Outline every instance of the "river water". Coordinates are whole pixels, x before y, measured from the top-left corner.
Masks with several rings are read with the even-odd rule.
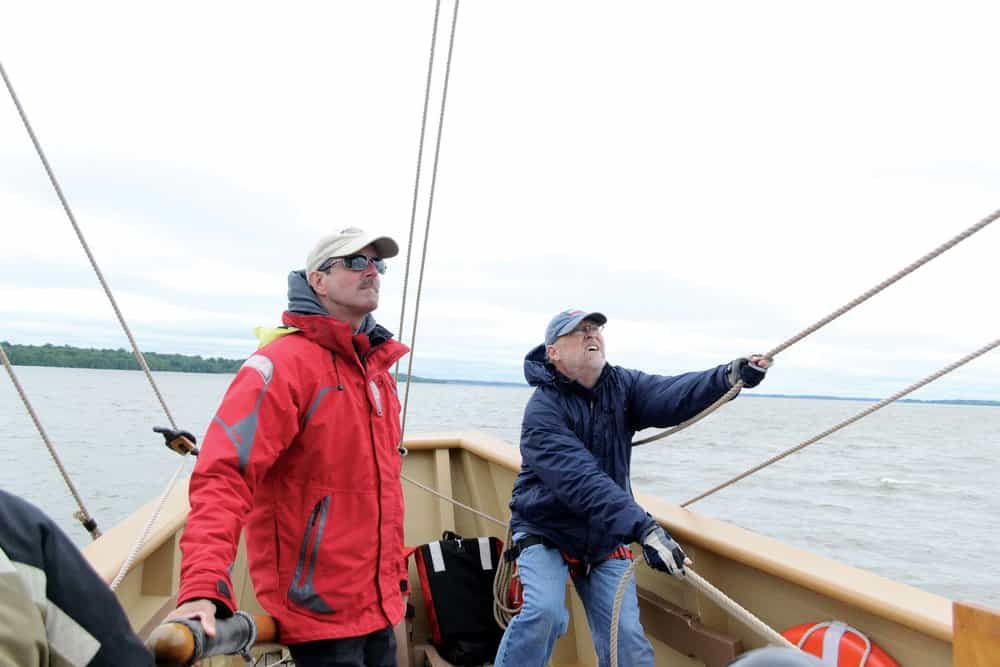
[[[949,598],[1000,605],[1000,407],[911,404],[895,404],[692,506],[697,511]],[[85,503],[102,527],[109,527],[160,493],[180,461],[150,428],[168,423],[142,372],[16,366],[18,376]],[[755,397],[747,393],[693,427],[664,440],[635,449],[633,460],[634,489],[680,503],[857,413],[870,405],[866,402]],[[71,517],[76,506],[10,381],[0,383],[0,488],[19,494],[43,508],[82,546],[90,537]],[[411,386],[407,432],[475,430],[493,433],[516,445],[522,412],[531,390],[526,387],[418,384]],[[227,375],[157,373],[157,382],[178,424],[201,437],[231,377]]]

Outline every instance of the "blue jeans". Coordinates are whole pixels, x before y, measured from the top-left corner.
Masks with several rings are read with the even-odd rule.
[[[564,606],[566,577],[569,571],[559,551],[538,543],[522,551],[517,558],[517,566],[523,588],[523,607],[512,620],[505,632],[496,656],[495,667],[544,667],[549,660],[556,640],[568,630],[568,612]],[[622,576],[628,567],[630,561],[618,559],[606,561],[592,568],[587,577],[573,577],[573,583],[585,609],[599,665],[605,667],[610,664],[610,627],[615,593]],[[621,667],[651,667],[655,664],[653,651],[640,623],[634,578],[631,578],[624,593],[618,626],[618,662]],[[515,543],[527,536],[517,532],[512,538]]]

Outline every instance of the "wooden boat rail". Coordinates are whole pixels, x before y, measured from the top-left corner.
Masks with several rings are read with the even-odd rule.
[[[639,495],[637,500],[681,542],[694,560],[696,571],[777,630],[805,622],[837,618],[862,629],[904,665],[948,665],[952,658],[952,601],[684,509],[653,496]],[[521,464],[518,449],[495,436],[465,432],[414,436],[406,440],[405,476],[506,523],[510,490]],[[690,664],[683,655],[698,655],[704,664],[724,664],[723,658],[711,659],[706,652],[721,651],[720,656],[761,645],[761,641],[708,600],[676,580],[640,566],[636,575],[644,623],[657,651],[678,652],[682,664]],[[186,483],[180,483],[171,495],[131,571],[116,591],[136,629],[144,638],[174,606],[179,573],[179,538],[188,510]],[[454,530],[462,534],[504,536],[507,529],[403,481],[407,507],[406,543],[419,544],[439,539],[443,530]],[[152,501],[83,550],[104,580],[111,582],[153,508]],[[590,664],[593,651],[582,607],[574,595],[566,594],[571,614],[570,636],[558,642],[552,664]],[[260,612],[246,574],[245,555],[242,544],[234,571],[234,585],[241,595],[241,607],[252,613]],[[422,610],[420,587],[411,563],[411,604]],[[414,626],[414,637],[427,636],[419,613]],[[696,638],[713,648],[685,649]]]

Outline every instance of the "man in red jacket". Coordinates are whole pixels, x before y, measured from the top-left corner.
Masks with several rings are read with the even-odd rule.
[[[373,319],[386,258],[397,256],[398,246],[391,238],[349,228],[320,240],[308,255],[306,269],[289,273],[289,303],[281,328],[258,333],[263,345],[240,368],[208,429],[190,484],[191,511],[181,540],[182,562],[178,607],[168,618],[199,618],[210,636],[214,633],[214,618],[231,615],[237,606],[230,572],[244,524],[251,578],[259,602],[277,621],[282,642],[288,645],[298,667],[343,665],[377,667],[396,665],[393,627],[402,619],[407,575],[403,549],[403,498],[400,480],[400,406],[390,367],[409,350]]]

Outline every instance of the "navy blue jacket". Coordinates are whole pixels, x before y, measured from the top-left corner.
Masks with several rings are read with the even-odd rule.
[[[34,591],[39,597],[34,604],[47,606],[45,621],[50,646],[72,648],[94,652],[87,667],[153,666],[153,657],[134,633],[127,618],[114,594],[72,542],[51,519],[34,506],[16,496],[0,491],[0,547],[18,570],[44,584],[44,591]],[[52,657],[52,664],[69,664]]]
[[[590,390],[560,374],[545,358],[545,346],[538,346],[527,355],[524,366],[526,379],[536,389],[527,404],[522,425],[521,449],[522,463],[510,503],[512,531],[544,536],[572,556],[590,564],[602,561],[619,545],[638,541],[652,520],[633,498],[630,482],[631,441],[635,432],[648,427],[670,427],[696,415],[730,389],[725,364],[709,370],[667,377],[606,364],[595,386]]]

